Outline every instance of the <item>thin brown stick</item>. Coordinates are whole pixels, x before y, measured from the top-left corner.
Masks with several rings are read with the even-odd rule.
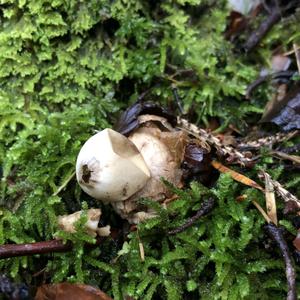
[[[186,223],[185,223],[177,228],[174,229],[169,231],[168,232],[169,235],[174,235],[178,233],[182,232],[193,225],[197,220],[206,215],[213,209],[215,202],[215,201],[213,198],[209,198],[209,199],[203,202],[200,208],[195,215],[187,220]]]
[[[65,243],[61,240],[50,240],[48,241],[38,242],[34,243],[20,244],[6,244],[0,246],[0,259],[22,256],[28,256],[36,254],[44,254],[58,252],[67,252],[72,250],[73,246],[72,242],[69,241]],[[95,244],[87,244],[87,246],[92,246],[99,245],[103,241],[103,237],[98,237]]]
[[[250,99],[252,92],[259,86],[265,82],[269,80],[283,80],[283,79],[287,80],[297,74],[299,73],[296,71],[280,71],[274,73],[262,76],[257,79],[248,86],[246,92],[246,96],[245,94],[246,99]]]
[[[266,229],[271,238],[274,240],[279,248],[282,255],[285,263],[286,275],[288,287],[287,300],[296,300],[297,298],[296,285],[296,275],[295,270],[293,265],[293,261],[291,256],[286,242],[283,236],[282,231],[280,228],[271,223],[270,223],[266,225]]]
[[[8,258],[12,257],[25,256],[37,254],[43,254],[53,252],[66,252],[71,250],[72,248],[72,243],[68,242],[64,244],[62,240],[49,240],[51,241],[46,241],[33,243],[21,244],[9,244],[1,245],[0,248],[0,259]]]
[[[249,52],[253,50],[259,43],[269,31],[281,18],[281,14],[279,10],[280,9],[274,9],[270,15],[261,23],[257,30],[252,33],[243,47],[246,52]]]

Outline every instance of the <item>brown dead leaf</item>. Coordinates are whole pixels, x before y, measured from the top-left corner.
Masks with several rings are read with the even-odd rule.
[[[236,11],[231,11],[229,18],[229,24],[227,29],[225,33],[225,36],[226,38],[231,40],[231,41],[245,29],[247,25],[247,20],[245,16],[244,16],[240,13]]]
[[[267,213],[272,222],[277,226],[278,223],[277,218],[277,213],[275,197],[274,186],[269,175],[266,173],[262,171],[265,181],[265,193],[266,201]]]
[[[277,54],[272,57],[271,66],[272,64],[272,69],[274,72],[285,71],[288,69],[292,61],[291,60],[291,59],[286,56],[281,54]]]
[[[274,189],[278,196],[279,196],[283,199],[285,203],[285,207],[284,212],[287,213],[299,212],[300,210],[300,201],[297,197],[292,194],[287,190],[277,181],[272,179],[268,173],[264,172],[264,173],[268,175],[274,187]],[[264,176],[262,173],[258,175],[260,178],[264,178]]]
[[[267,105],[264,113],[260,121],[261,122],[271,122],[276,124],[281,127],[285,131],[296,129],[300,129],[300,85],[296,86],[282,98],[280,99],[276,97],[271,100]]]
[[[298,251],[300,251],[300,230],[299,228],[298,233],[296,237],[293,241],[293,244]]]
[[[266,105],[260,122],[269,122],[272,118],[278,111],[278,107],[284,107],[285,103],[282,102],[287,100],[285,98],[287,91],[287,86],[286,84],[282,84],[278,86],[276,91]]]
[[[296,59],[298,70],[299,75],[300,73],[300,53],[298,45],[294,44],[293,43],[293,47]]]
[[[239,196],[235,199],[239,202],[242,202],[248,198],[249,197],[245,194]]]
[[[233,179],[248,186],[264,191],[264,190],[261,186],[251,179],[231,169],[216,161],[212,161],[212,163],[211,163],[213,167],[222,173],[226,173],[230,175]]]
[[[79,284],[61,283],[56,284],[45,284],[39,287],[35,296],[35,300],[114,300],[102,291],[89,285]]]

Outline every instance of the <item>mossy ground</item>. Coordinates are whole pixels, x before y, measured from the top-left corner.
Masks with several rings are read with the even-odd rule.
[[[136,100],[137,96],[151,88],[147,98],[174,107],[172,87],[176,86],[186,111],[192,108],[191,120],[204,128],[214,116],[224,128],[233,123],[242,133],[259,119],[270,94],[270,88],[265,84],[250,101],[244,98],[246,86],[257,77],[261,67],[268,67],[273,49],[279,45],[286,49],[299,39],[298,15],[275,26],[257,49],[250,55],[242,53],[224,37],[229,12],[224,1],[192,0],[145,1],[115,0],[68,1],[60,0],[5,0],[1,2],[0,59],[0,164],[3,170],[1,189],[0,243],[22,243],[47,240],[59,235],[72,240],[75,245],[73,252],[0,260],[0,271],[32,286],[47,282],[82,282],[99,287],[117,300],[130,296],[136,299],[211,299],[284,299],[287,289],[283,262],[277,249],[270,245],[263,229],[264,220],[248,200],[239,204],[235,197],[245,194],[264,205],[263,194],[232,181],[228,176],[222,175],[210,191],[197,182],[183,191],[177,191],[180,197],[165,210],[150,203],[158,212],[159,217],[138,226],[138,231],[129,233],[126,239],[110,240],[92,250],[84,248],[84,242],[92,240],[81,231],[69,237],[57,230],[56,216],[85,208],[100,206],[103,210],[104,222],[118,228],[124,225],[111,208],[103,206],[81,192],[72,175],[77,154],[83,142],[97,130],[111,126],[117,118],[118,112]],[[246,174],[255,179],[259,167],[267,170],[295,193],[299,192],[299,174],[291,172],[287,174],[279,163],[263,152],[260,164]],[[212,194],[217,200],[217,206],[212,213],[184,232],[174,236],[167,236],[166,231],[179,225],[197,209],[202,200]],[[145,250],[145,262],[140,259],[139,244],[141,240]],[[31,276],[44,268],[43,277]],[[291,223],[286,219],[283,223],[292,232]],[[64,189],[57,194],[58,189],[65,185]]]

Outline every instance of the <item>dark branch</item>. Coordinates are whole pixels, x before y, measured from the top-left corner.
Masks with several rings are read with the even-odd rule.
[[[186,223],[180,226],[179,227],[169,231],[168,232],[169,235],[174,235],[178,233],[182,232],[193,225],[197,220],[206,215],[212,210],[215,204],[215,200],[212,198],[207,199],[209,200],[205,200],[202,204],[200,208],[194,216],[188,219]]]
[[[65,243],[61,240],[52,240],[48,241],[24,244],[8,244],[0,246],[0,259],[22,256],[27,256],[37,254],[43,254],[57,252],[67,252],[72,250],[73,244],[69,241]],[[97,239],[95,244],[86,244],[92,246],[99,245],[104,239],[100,237]]]
[[[246,98],[249,99],[253,91],[259,86],[265,82],[269,80],[275,80],[277,79],[281,81],[283,80],[287,81],[288,80],[295,75],[297,75],[297,71],[280,71],[275,73],[262,76],[257,79],[248,86],[246,92]]]
[[[249,52],[253,50],[273,26],[275,24],[281,19],[281,14],[279,10],[278,9],[274,9],[270,15],[261,23],[257,30],[252,33],[243,47],[246,52]]]
[[[286,242],[283,236],[282,231],[280,228],[271,223],[267,225],[266,224],[266,229],[271,238],[276,242],[284,259],[286,271],[286,275],[288,287],[287,300],[296,300],[297,298],[296,287],[296,275],[295,270],[293,265],[293,261]]]

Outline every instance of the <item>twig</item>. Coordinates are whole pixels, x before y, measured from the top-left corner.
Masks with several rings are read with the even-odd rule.
[[[271,223],[268,223],[265,228],[270,236],[276,243],[277,244],[284,259],[285,265],[287,282],[288,286],[287,300],[296,300],[297,298],[296,287],[296,274],[294,269],[292,257],[291,256],[286,242],[283,236],[282,231],[282,230]]]
[[[182,232],[193,225],[197,220],[206,215],[212,210],[215,204],[215,200],[212,198],[207,199],[209,200],[205,200],[202,204],[200,208],[194,216],[188,219],[186,223],[180,226],[179,227],[169,231],[168,232],[169,235],[174,235],[178,233]]]
[[[255,89],[266,81],[271,80],[283,78],[287,78],[288,79],[299,73],[296,71],[280,71],[271,74],[265,75],[260,77],[250,84],[247,88],[245,97],[248,99],[249,99],[252,93]]]
[[[297,164],[300,164],[300,156],[287,154],[283,152],[277,151],[271,151],[270,154],[282,159],[289,160]]]
[[[268,223],[272,222],[271,221],[271,220],[267,214],[261,206],[254,200],[252,200],[252,202],[258,210],[262,215],[267,222]]]
[[[274,25],[280,20],[281,16],[280,10],[276,9],[274,9],[270,15],[261,23],[257,30],[252,33],[243,47],[246,52],[249,52],[253,50],[268,32],[273,26]]]
[[[36,254],[43,254],[57,252],[67,252],[72,250],[73,244],[69,241],[65,243],[61,240],[51,240],[47,241],[33,243],[21,244],[6,244],[0,246],[0,259],[22,256],[28,256]],[[103,240],[103,236],[96,239],[96,244],[86,244],[92,246],[99,245]]]
[[[281,148],[277,149],[278,151],[289,154],[292,153],[296,153],[296,152],[300,151],[300,143],[299,143],[295,145],[290,147],[285,148]]]
[[[182,105],[182,101],[178,93],[178,91],[176,85],[172,84],[172,89],[173,95],[175,100],[180,113],[182,115],[184,114],[184,110]]]
[[[282,1],[272,0],[273,4],[271,7],[265,3],[267,2],[263,0],[263,5],[265,9],[269,14],[267,18],[261,23],[257,30],[252,33],[243,47],[246,52],[249,52],[254,49],[263,38],[276,23],[284,16],[293,12],[291,10],[296,9],[299,5],[299,0],[291,1]],[[280,6],[280,3],[285,5]]]
[[[185,119],[178,117],[177,120],[178,128],[185,131],[189,134],[193,135],[197,138],[202,142],[202,147],[210,150],[210,146],[213,146],[221,156],[227,156],[227,160],[231,163],[237,163],[243,166],[251,166],[253,163],[253,159],[250,159],[244,154],[234,148],[230,146],[227,146],[222,143],[219,138],[204,130],[198,127],[194,124],[190,123]]]
[[[23,244],[11,244],[1,245],[0,248],[0,259],[22,256],[27,256],[35,254],[43,254],[53,252],[66,252],[71,250],[72,248],[72,243],[68,242],[64,244],[62,240],[49,240],[51,241],[46,241],[33,243]]]
[[[53,196],[57,196],[68,184],[73,178],[75,176],[76,172],[74,170],[69,177],[64,181],[66,182],[63,182],[61,186],[57,189],[58,190],[51,195]]]
[[[263,147],[267,147],[271,149],[272,149],[274,144],[277,144],[281,142],[286,141],[294,137],[299,134],[299,130],[297,130],[287,133],[283,133],[279,132],[274,135],[266,136],[255,140],[243,142],[241,139],[238,145],[237,148],[240,151],[259,150]],[[281,150],[277,149],[277,151],[279,151],[286,152]]]

